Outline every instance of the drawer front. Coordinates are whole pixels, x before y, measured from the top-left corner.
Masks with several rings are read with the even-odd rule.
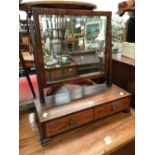
[[[45,77],[46,75],[46,79],[47,81],[54,80],[60,80],[71,77],[75,77],[77,74],[76,67],[72,66],[71,67],[61,68],[57,68],[57,70],[53,69],[55,70],[50,69],[52,70],[46,70],[45,75],[46,73]]]
[[[95,119],[98,119],[112,114],[116,112],[118,112],[122,110],[127,109],[130,105],[131,98],[129,97],[127,97],[116,101],[114,101],[110,103],[108,103],[104,105],[99,106],[95,108]]]
[[[86,110],[72,114],[61,118],[56,119],[45,124],[46,132],[46,136],[52,136],[57,134],[68,130],[82,125],[92,121],[94,117],[94,110],[92,109],[88,109]]]

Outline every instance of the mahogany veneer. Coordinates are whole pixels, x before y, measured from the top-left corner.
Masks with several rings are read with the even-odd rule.
[[[131,94],[128,92],[116,86],[117,85],[112,85],[112,87],[108,87],[103,91],[94,95],[77,100],[67,103],[61,105],[56,103],[49,103],[50,97],[46,97],[46,102],[45,104],[41,104],[38,98],[34,101],[36,109],[38,118],[38,124],[40,128],[41,142],[43,144],[47,143],[54,136],[61,133],[72,129],[86,124],[98,119],[105,117],[124,110],[128,111],[128,110],[130,106],[131,98]]]
[[[132,93],[132,103],[131,105],[134,109],[135,107],[135,60],[133,59],[128,58],[123,56],[119,53],[115,53],[117,54],[112,54],[112,82],[122,88]],[[122,75],[124,76],[119,76]]]
[[[47,136],[52,136],[58,133],[60,133],[64,131],[66,131],[73,128],[80,126],[89,122],[93,121],[93,111],[94,113],[93,109],[89,109],[87,110],[83,110],[85,111],[78,112],[74,114],[69,115],[64,117],[62,117],[58,119],[56,119],[45,124],[46,132]]]

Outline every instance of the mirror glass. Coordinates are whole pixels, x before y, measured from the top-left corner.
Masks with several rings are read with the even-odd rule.
[[[78,77],[104,71],[105,54],[106,34],[107,16],[82,16],[60,15],[39,15],[39,20],[41,37],[42,49],[43,53],[44,63],[46,78],[46,82],[49,83],[70,78]]]

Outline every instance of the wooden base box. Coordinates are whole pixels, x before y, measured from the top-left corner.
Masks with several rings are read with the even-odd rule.
[[[35,100],[35,104],[38,121],[39,129],[40,129],[41,141],[42,144],[46,144],[48,142],[55,136],[66,131],[73,129],[102,118],[116,113],[122,111],[128,112],[131,102],[131,94],[128,92],[120,88],[115,85],[111,85],[113,86],[109,87],[105,90],[104,91],[94,95],[84,98],[73,101],[70,103],[62,105],[55,105],[51,103],[41,104],[38,99]]]

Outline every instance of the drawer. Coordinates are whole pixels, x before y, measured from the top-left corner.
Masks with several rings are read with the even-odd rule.
[[[114,101],[110,103],[108,103],[104,105],[99,106],[95,108],[95,119],[101,118],[112,114],[116,112],[118,112],[128,108],[130,105],[131,98],[129,97],[125,97],[127,98],[120,99],[116,101]]]
[[[77,74],[76,67],[74,66],[70,66],[72,67],[68,67],[60,68],[62,67],[55,69],[50,69],[45,71],[46,80],[48,81],[61,80],[66,78],[75,77]]]
[[[92,121],[94,117],[94,110],[92,109],[88,109],[86,110],[72,114],[69,115],[64,117],[59,118],[49,122],[45,123],[46,132],[46,136],[52,136],[57,134],[68,130],[82,125]]]

